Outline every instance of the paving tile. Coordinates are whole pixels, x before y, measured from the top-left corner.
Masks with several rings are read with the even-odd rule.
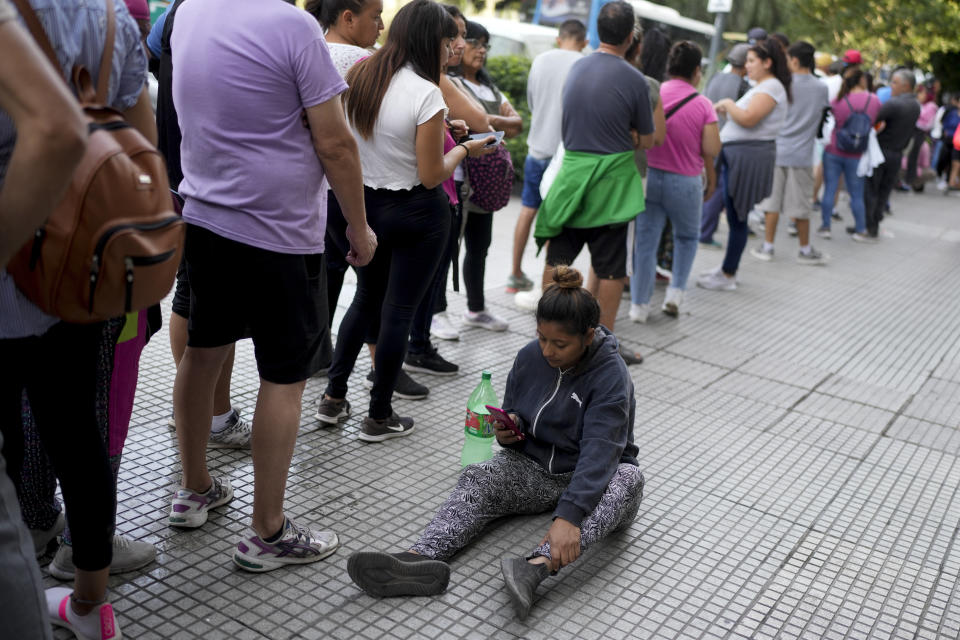
[[[356,414],[337,428],[321,427],[311,414],[328,381],[320,377],[306,382],[303,415],[288,482],[286,508],[291,517],[339,532],[342,548],[319,564],[254,576],[234,568],[229,555],[252,513],[252,463],[247,451],[210,451],[210,468],[232,479],[237,497],[197,531],[173,531],[163,521],[180,474],[175,438],[167,425],[174,374],[166,331],[153,336],[142,357],[136,402],[119,481],[118,532],[157,545],[158,562],[135,572],[110,577],[109,588],[126,635],[139,640],[305,638],[377,640],[436,638],[574,639],[649,638],[957,639],[960,635],[960,313],[957,198],[894,193],[893,238],[867,247],[838,236],[828,243],[832,261],[825,269],[800,269],[789,260],[791,241],[780,231],[777,260],[766,265],[745,258],[736,293],[690,289],[678,320],[654,312],[646,325],[630,323],[625,300],[616,318],[617,337],[646,356],[645,365],[629,368],[637,391],[636,443],[648,484],[637,519],[540,586],[538,602],[525,622],[515,620],[500,575],[498,558],[528,553],[550,527],[550,513],[500,520],[453,560],[450,589],[434,598],[372,599],[360,592],[346,576],[346,559],[354,550],[408,548],[458,479],[464,404],[484,369],[490,371],[500,397],[514,356],[535,334],[534,314],[517,309],[500,285],[507,275],[517,203],[494,216],[494,239],[487,267],[487,307],[510,322],[508,332],[465,329],[458,342],[440,342],[440,353],[461,367],[461,375],[447,378],[414,375],[432,390],[427,401],[396,401],[398,412],[419,417],[412,437],[372,446],[356,439],[370,392],[362,385],[371,362],[361,353],[347,391]],[[250,341],[238,343],[232,399],[249,419],[256,403],[258,377]],[[334,321],[335,332],[354,293],[355,276],[349,271]],[[523,260],[527,274],[538,274],[544,262],[530,242]],[[448,291],[449,315],[456,321],[465,309],[464,294]],[[716,265],[721,253],[700,250],[693,272]],[[652,302],[658,307],[664,290],[657,287]],[[590,262],[582,255],[575,264],[585,271]],[[44,573],[46,587],[59,584]]]
[[[794,408],[796,412],[826,419],[876,434],[882,433],[894,416],[893,412],[876,408],[820,393],[812,393]]]

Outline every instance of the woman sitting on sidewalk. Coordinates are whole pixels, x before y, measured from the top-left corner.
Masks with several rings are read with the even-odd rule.
[[[508,376],[504,405],[523,434],[521,438],[498,422],[494,424],[497,441],[505,448],[491,460],[465,467],[454,490],[410,551],[398,553],[367,551],[353,554],[348,561],[349,576],[361,589],[373,596],[434,595],[446,590],[451,569],[445,561],[481,534],[485,526],[496,518],[514,514],[535,514],[553,509],[553,523],[538,546],[525,558],[503,558],[501,564],[504,580],[519,617],[524,618],[531,607],[537,586],[551,573],[575,561],[585,549],[635,520],[645,483],[637,463],[633,432],[635,411],[634,386],[618,350],[617,339],[599,323],[599,304],[582,285],[582,275],[571,267],[559,266],[537,307],[537,339],[521,349]]]

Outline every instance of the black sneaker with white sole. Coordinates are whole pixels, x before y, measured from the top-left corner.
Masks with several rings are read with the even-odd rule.
[[[319,401],[317,411],[315,415],[316,419],[327,424],[335,425],[342,421],[346,420],[350,415],[350,405],[348,400],[344,399],[338,401],[324,397]]]
[[[425,352],[418,354],[408,352],[405,357],[403,368],[408,371],[423,373],[442,376],[449,376],[456,375],[459,371],[458,365],[452,363],[442,358],[432,344]]]
[[[416,596],[427,596],[439,594],[446,590],[450,575],[450,568],[447,563],[409,552],[393,553],[365,551],[352,554],[348,559],[347,566],[348,574],[353,582],[366,593],[375,597]]]
[[[414,430],[414,420],[409,417],[400,417],[394,412],[390,417],[379,420],[368,417],[364,418],[358,439],[368,442],[379,442],[394,438],[401,437],[408,435]]]
[[[401,369],[395,386],[393,392],[393,396],[404,399],[413,400],[419,400],[427,398],[429,394],[429,388],[413,380],[406,372]],[[367,376],[364,384],[366,388],[372,388],[375,380],[375,371],[371,370]]]

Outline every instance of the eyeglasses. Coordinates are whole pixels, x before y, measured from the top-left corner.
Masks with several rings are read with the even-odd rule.
[[[491,47],[488,43],[480,39],[474,38],[465,39],[465,43],[470,46],[474,48],[482,48],[489,52]]]

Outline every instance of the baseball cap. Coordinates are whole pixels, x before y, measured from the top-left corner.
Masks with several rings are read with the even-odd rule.
[[[862,57],[860,51],[853,49],[851,49],[846,51],[843,55],[842,60],[845,64],[851,65],[862,64]]]
[[[815,53],[815,66],[818,68],[825,68],[829,66],[833,61],[833,57],[828,53],[823,52]]]
[[[748,44],[740,43],[733,46],[727,56],[727,61],[734,66],[741,67],[745,65],[747,53],[750,47]]]
[[[747,33],[748,40],[750,44],[753,44],[760,40],[765,40],[768,36],[766,30],[760,27],[756,27],[750,29]]]

